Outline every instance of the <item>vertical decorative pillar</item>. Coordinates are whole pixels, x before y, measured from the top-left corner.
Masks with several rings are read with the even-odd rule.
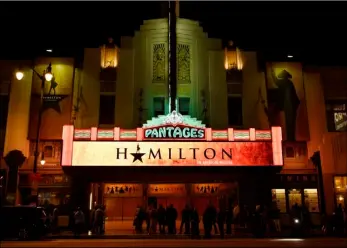
[[[178,2],[174,1],[175,2],[169,1],[169,6],[168,29],[168,36],[169,50],[168,54],[169,58],[168,57],[169,65],[169,91],[170,105],[170,109],[171,111],[176,110],[176,106],[177,86],[177,43],[176,24],[177,20],[176,19],[176,7],[177,3]]]

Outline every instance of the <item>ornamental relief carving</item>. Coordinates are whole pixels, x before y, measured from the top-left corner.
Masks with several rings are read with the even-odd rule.
[[[190,46],[185,44],[178,44],[177,49],[177,77],[178,83],[183,83],[183,84],[192,82],[191,81],[190,72],[190,64],[191,60],[190,55]]]
[[[153,77],[152,79],[153,83],[164,83],[166,78],[166,72],[165,68],[166,62],[166,57],[165,44],[163,43],[159,43],[161,44],[153,44]]]
[[[191,66],[190,46],[185,44],[177,44],[177,80],[179,84],[187,84],[191,83],[191,70],[190,66]],[[167,56],[164,42],[159,44],[153,44],[153,73],[152,79],[153,83],[165,83],[166,79],[166,62]]]

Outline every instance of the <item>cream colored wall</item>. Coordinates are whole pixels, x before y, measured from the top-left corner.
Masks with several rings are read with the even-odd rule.
[[[136,125],[139,118],[138,113],[139,99],[138,94],[141,88],[143,89],[143,108],[147,110],[143,114],[143,121],[150,119],[153,115],[153,97],[166,97],[166,103],[168,103],[168,78],[166,77],[164,83],[152,83],[153,62],[153,55],[152,53],[154,44],[162,43],[165,44],[166,51],[168,51],[168,38],[167,34],[168,30],[167,19],[157,19],[155,20],[149,20],[144,22],[139,31],[135,33],[134,42],[135,61],[134,66],[134,74],[135,72],[134,81],[134,106],[138,106],[133,109],[134,122],[135,121],[134,125]],[[168,72],[168,62],[166,58],[166,72]]]
[[[82,99],[80,109],[80,111],[77,116],[76,122],[76,127],[83,128],[88,128],[98,126],[99,112],[100,90],[100,65],[101,55],[100,48],[86,48],[84,53],[84,57],[81,88],[82,86]]]
[[[265,105],[267,105],[267,96],[266,89],[265,76],[264,72],[258,70],[257,56],[256,52],[242,52],[243,64],[242,74],[243,74],[242,96],[243,106],[243,127],[245,128],[268,129],[269,127],[268,119],[264,110],[264,105],[260,102],[262,97],[265,101]]]
[[[134,50],[130,49],[121,49],[119,55],[120,55],[118,71],[117,77],[116,92],[115,117],[115,126],[126,128],[135,128],[134,113],[138,107],[134,102],[134,98],[136,94],[134,91]]]
[[[206,90],[208,74],[208,71],[202,69],[207,68],[208,62],[208,50],[206,46],[207,40],[207,35],[203,31],[198,22],[180,18],[177,23],[177,44],[189,45],[190,49],[191,63],[190,61],[191,83],[189,84],[181,84],[178,81],[177,90],[177,97],[190,97],[190,115],[199,119],[203,118],[202,117],[202,106],[201,91]]]
[[[30,115],[30,107],[31,91],[33,74],[30,69],[27,68],[23,70],[24,74],[23,80],[19,81],[13,76],[11,83],[11,89],[10,94],[8,114],[6,132],[5,138],[4,155],[6,155],[9,151],[17,149],[22,151],[27,158],[29,154],[29,141],[27,140],[28,134],[29,123]]]
[[[116,103],[125,106],[120,102],[129,101],[133,96],[133,106],[129,105],[129,108],[133,108],[133,121],[125,121],[127,126],[132,122],[135,128],[139,119],[138,113],[139,101],[139,92],[141,88],[144,90],[143,101],[143,107],[145,110],[143,116],[144,121],[153,117],[153,97],[165,97],[166,101],[166,114],[169,110],[168,87],[168,76],[163,83],[152,83],[153,73],[153,45],[163,43],[166,47],[166,54],[168,51],[168,28],[167,19],[146,20],[138,32],[136,32],[133,39],[126,37],[122,39],[122,46],[120,54],[120,64],[119,75],[123,73],[123,76],[119,76],[117,92],[117,99],[119,93],[121,99],[126,95],[129,97],[126,100],[120,100]],[[209,39],[197,22],[179,18],[177,24],[177,43],[189,45],[191,61],[190,67],[191,75],[191,84],[177,84],[177,97],[189,97],[191,102],[190,109],[190,115],[199,119],[203,118],[202,113],[203,108],[201,95],[202,91],[209,92],[209,80],[215,81],[215,86],[221,75],[212,71],[213,76],[209,75],[212,67],[209,67],[209,49],[217,49],[222,52],[221,41],[216,39]],[[124,56],[132,56],[127,52],[122,54],[122,50],[131,50],[133,47],[134,55],[134,60],[133,64],[129,62],[122,62],[123,59],[130,60]],[[127,118],[129,110],[128,108],[119,107],[117,116],[122,116]],[[133,92],[129,85],[125,86],[127,80],[132,76],[133,72],[134,82]],[[215,69],[225,77],[225,72],[223,68],[213,67]],[[166,72],[168,75],[168,57],[166,60]],[[223,85],[225,85],[225,78],[223,78]],[[121,125],[121,120],[116,122]],[[123,93],[128,90],[128,94]],[[132,91],[132,96],[128,95]],[[133,69],[129,68],[133,65]],[[216,81],[213,77],[217,77]],[[126,73],[122,72],[124,69]]]
[[[226,129],[228,126],[227,103],[227,92],[226,75],[224,67],[224,50],[218,51],[209,51],[209,88],[210,108],[209,110],[211,127],[215,129]]]

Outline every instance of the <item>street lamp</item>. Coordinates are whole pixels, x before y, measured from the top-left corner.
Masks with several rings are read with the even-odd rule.
[[[30,69],[39,77],[41,81],[40,96],[40,100],[39,113],[37,129],[36,136],[35,144],[34,157],[33,173],[36,174],[37,172],[37,166],[39,154],[40,129],[41,127],[43,108],[43,101],[44,91],[45,81],[49,82],[51,81],[53,77],[51,63],[47,66],[46,70],[44,70],[42,75],[41,75],[33,68]],[[22,80],[24,76],[24,73],[20,70],[18,70],[15,75],[16,75],[17,80]],[[43,154],[40,162],[42,166],[43,164],[44,166],[45,162]]]

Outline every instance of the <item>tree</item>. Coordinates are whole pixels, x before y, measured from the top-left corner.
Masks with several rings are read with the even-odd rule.
[[[7,195],[6,199],[8,204],[14,205],[15,203],[16,193],[17,189],[18,173],[18,169],[22,166],[26,159],[26,158],[22,152],[23,151],[17,150],[11,150],[13,151],[8,152],[4,159],[9,170],[8,173],[7,194]]]
[[[26,159],[26,158],[22,152],[23,151],[17,150],[13,150],[9,152],[8,152],[6,156],[4,158],[5,161],[7,166],[8,166],[9,170],[15,169],[16,170],[22,166]]]

